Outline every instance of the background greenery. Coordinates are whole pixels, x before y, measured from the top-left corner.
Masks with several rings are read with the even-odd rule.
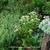
[[[15,46],[20,47],[20,46],[24,47],[33,46],[41,46],[42,39],[43,35],[43,31],[38,28],[39,25],[42,20],[43,20],[43,16],[46,15],[50,15],[50,1],[48,0],[0,0],[0,47],[4,47]]]

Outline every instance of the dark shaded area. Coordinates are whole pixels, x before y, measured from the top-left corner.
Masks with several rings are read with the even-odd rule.
[[[49,50],[50,46],[50,41],[48,41],[46,46],[46,50]]]

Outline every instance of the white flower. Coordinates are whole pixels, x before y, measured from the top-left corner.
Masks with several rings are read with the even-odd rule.
[[[33,19],[30,20],[33,21]]]
[[[22,16],[21,19],[25,19],[25,16]]]
[[[44,16],[43,18],[45,19],[47,17]]]
[[[23,23],[24,25],[26,24],[24,23]]]
[[[28,32],[32,32],[34,30],[30,29],[29,30]]]
[[[17,27],[16,25],[15,28]]]
[[[23,16],[20,18],[24,21],[28,21],[29,20],[29,16],[27,15]]]
[[[47,19],[49,18],[49,16],[45,16],[42,18]]]
[[[22,18],[26,17],[24,16],[20,17]]]
[[[19,30],[17,29],[15,30],[13,31],[16,32]]]
[[[36,14],[36,12],[31,11],[33,12],[29,13],[30,14]]]
[[[26,14],[24,18],[25,18],[25,19],[30,17],[27,15]]]

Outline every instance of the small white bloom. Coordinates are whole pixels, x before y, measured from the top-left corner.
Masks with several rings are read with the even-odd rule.
[[[15,30],[13,31],[16,32],[19,30],[17,29]]]
[[[30,15],[35,14],[37,13],[35,12],[33,12],[33,11],[29,13]]]
[[[16,25],[15,28],[17,27]]]
[[[26,22],[27,21],[29,20],[29,16],[27,14],[25,17]]]
[[[26,24],[24,23],[23,23],[24,25]]]
[[[25,16],[22,16],[21,19],[25,19]]]
[[[22,18],[26,17],[24,16],[20,17]]]
[[[33,19],[30,20],[33,21]]]
[[[29,32],[32,32],[34,30],[30,29],[29,28]]]
[[[48,19],[50,17],[48,16],[44,16],[45,19]]]
[[[44,16],[43,18],[45,19],[47,17]]]

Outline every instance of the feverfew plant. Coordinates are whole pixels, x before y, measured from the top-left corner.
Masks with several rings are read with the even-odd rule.
[[[28,33],[36,30],[37,29],[40,22],[40,18],[39,20],[38,16],[36,12],[32,12],[27,15],[21,17],[21,19],[19,19],[19,25],[18,25],[16,25],[16,33],[18,29],[19,32],[22,33],[20,32],[24,33]],[[20,27],[17,29],[18,26]]]
[[[35,39],[32,33],[36,31],[39,25],[40,21],[41,20],[37,17],[39,17],[37,13],[33,11],[33,12],[28,13],[28,14],[23,16],[19,19],[19,23],[15,25],[15,27],[13,28],[15,28],[14,32],[18,34],[18,39],[19,37],[22,41],[22,46],[34,46],[35,42],[36,43],[35,41],[36,37]],[[29,39],[29,40],[28,41],[28,39]],[[21,45],[21,44],[20,43],[20,45]]]

